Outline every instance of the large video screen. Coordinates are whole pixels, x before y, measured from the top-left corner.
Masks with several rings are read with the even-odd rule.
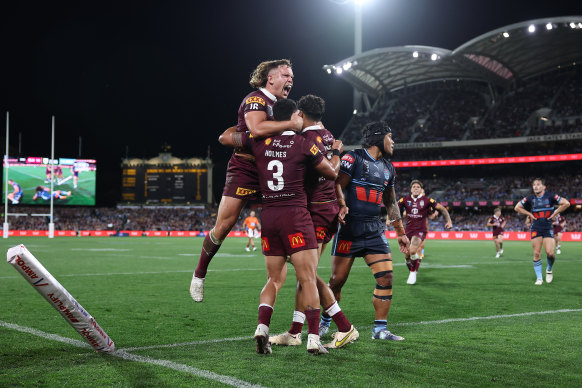
[[[6,183],[6,174],[8,178],[8,198],[9,204],[18,205],[48,205],[52,196],[54,205],[95,206],[96,174],[96,160],[88,159],[58,158],[52,161],[48,158],[40,157],[26,157],[24,158],[8,158],[4,160],[4,170],[2,188],[2,202],[4,203],[6,196],[4,192]],[[51,180],[53,187],[51,192]]]

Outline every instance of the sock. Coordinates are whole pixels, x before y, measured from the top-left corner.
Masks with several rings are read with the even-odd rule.
[[[373,330],[374,334],[382,330],[386,330],[387,328],[387,320],[375,320],[374,323],[374,328]]]
[[[259,314],[258,324],[263,324],[269,327],[271,318],[273,311],[273,307],[269,305],[265,304],[260,304],[259,307]]]
[[[503,243],[500,243],[499,246],[500,246],[500,250],[504,249],[503,248]]]
[[[214,237],[214,230],[213,228],[205,238],[203,244],[202,249],[197,267],[195,271],[195,276],[199,278],[205,278],[207,272],[208,266],[213,257],[219,249],[222,241],[220,241]]]
[[[301,312],[296,310],[293,314],[293,319],[291,327],[289,331],[290,334],[296,334],[301,333],[302,328],[306,318],[305,314]]]
[[[331,317],[336,324],[338,331],[342,332],[346,332],[350,330],[352,325],[347,319],[336,301],[332,305],[325,309],[325,313]]]
[[[410,272],[414,271],[415,266],[412,261],[412,260],[408,261],[407,260],[406,264]]]
[[[557,250],[560,250],[561,249],[561,245],[557,245]]]
[[[311,334],[319,335],[319,329],[318,324],[320,317],[320,309],[315,309],[311,310],[306,310],[305,313],[306,318],[308,326],[308,333]]]
[[[535,273],[536,273],[537,279],[541,279],[542,277],[542,264],[541,260],[537,261],[533,261],[533,265]]]
[[[555,261],[555,257],[553,255],[551,256],[547,256],[547,271],[551,271]],[[540,261],[541,263],[541,260]]]
[[[329,327],[331,323],[332,318],[327,314],[325,312],[321,314],[321,316],[320,325]]]
[[[422,259],[420,258],[416,260],[416,262],[415,271],[418,272],[420,265],[422,261]]]

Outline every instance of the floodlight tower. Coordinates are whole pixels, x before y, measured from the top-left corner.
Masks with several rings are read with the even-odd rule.
[[[354,28],[354,56],[361,54],[362,50],[362,8],[363,4],[367,2],[367,0],[353,0],[354,4],[355,15]],[[362,98],[361,93],[354,87],[353,94],[353,107],[354,113],[361,112]]]

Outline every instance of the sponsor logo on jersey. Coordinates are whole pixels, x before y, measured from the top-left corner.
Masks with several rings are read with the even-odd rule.
[[[342,160],[341,162],[341,166],[348,170],[352,168],[352,163],[351,163],[346,160]]]
[[[351,241],[343,240],[339,240],[337,246],[336,252],[339,253],[347,254],[351,252],[350,251],[352,243]]]
[[[247,196],[256,193],[256,190],[249,189],[238,187],[237,186],[236,195],[245,196]]]
[[[322,138],[319,136],[317,136],[316,141],[320,143],[322,143]]]
[[[258,96],[254,96],[247,98],[246,103],[246,104],[257,103],[262,104],[260,105],[265,106],[265,100],[262,98]]]
[[[301,232],[298,233],[290,235],[288,235],[289,240],[292,248],[296,248],[301,247],[306,245],[306,243]]]
[[[313,155],[317,155],[318,151],[319,153],[319,149],[315,144],[311,147],[310,151]]]
[[[316,227],[316,236],[318,240],[323,240],[325,237],[327,233],[327,228],[323,227]]]
[[[270,251],[270,247],[269,245],[268,238],[266,237],[261,237],[262,250],[265,251]]]
[[[420,202],[420,206],[421,208],[424,207],[424,200],[421,200]]]
[[[348,162],[353,164],[354,163],[354,159],[351,155],[347,154],[345,155],[340,159],[343,161],[348,161]]]
[[[267,138],[265,141],[265,145],[267,145],[271,144],[272,140],[271,138]]]

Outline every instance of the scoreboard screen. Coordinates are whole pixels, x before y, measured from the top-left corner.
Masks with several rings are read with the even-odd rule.
[[[196,167],[180,165],[167,166],[169,167],[157,166],[141,166],[131,167],[127,166],[123,167],[122,178],[122,201],[141,203],[147,202],[154,203],[180,203],[207,202],[208,169],[204,167]]]

